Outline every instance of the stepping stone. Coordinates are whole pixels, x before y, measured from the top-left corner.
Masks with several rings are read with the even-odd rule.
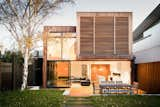
[[[67,107],[94,107],[90,105],[66,105],[68,106],[64,106]]]
[[[92,103],[89,97],[66,97],[64,105],[64,107],[93,107],[92,104]]]

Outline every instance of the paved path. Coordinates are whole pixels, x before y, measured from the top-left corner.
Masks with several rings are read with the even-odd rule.
[[[93,107],[92,104],[92,103],[89,97],[67,97],[65,98],[64,107]]]

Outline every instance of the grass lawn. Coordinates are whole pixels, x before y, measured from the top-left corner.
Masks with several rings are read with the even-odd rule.
[[[119,96],[97,96],[91,97],[93,105],[95,106],[93,107],[160,107],[160,96],[129,96],[121,95]]]
[[[37,91],[26,91],[20,92],[22,91],[5,92],[0,92],[0,107],[61,107],[61,106],[63,102],[63,98],[62,91],[48,90],[39,90]]]
[[[64,91],[48,90],[39,90],[37,91],[22,91],[24,92],[19,91],[1,92],[0,93],[0,107],[62,107],[64,98],[62,94],[63,92]],[[112,96],[98,96],[88,97],[93,105],[93,107],[160,107],[160,96],[136,96],[118,95],[119,96],[114,95]]]

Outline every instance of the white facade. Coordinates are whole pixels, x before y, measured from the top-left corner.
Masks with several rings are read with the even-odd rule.
[[[160,61],[160,22],[158,23],[152,27],[147,30],[143,33],[144,39],[137,41],[139,42],[134,43],[133,48],[133,52],[136,58],[136,63],[142,63],[155,62]]]

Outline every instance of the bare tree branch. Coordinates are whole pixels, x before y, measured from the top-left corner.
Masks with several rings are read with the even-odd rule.
[[[49,15],[53,14],[56,10],[61,8],[63,3],[72,3],[75,1],[73,0],[0,0],[0,24],[4,25],[6,29],[10,32],[11,36],[15,39],[18,45],[19,49],[23,54],[24,58],[24,69],[23,80],[22,89],[23,91],[26,86],[27,82],[28,70],[28,62],[31,51],[35,48],[34,43],[36,42],[35,40],[38,27],[43,23],[45,19],[47,19]]]

